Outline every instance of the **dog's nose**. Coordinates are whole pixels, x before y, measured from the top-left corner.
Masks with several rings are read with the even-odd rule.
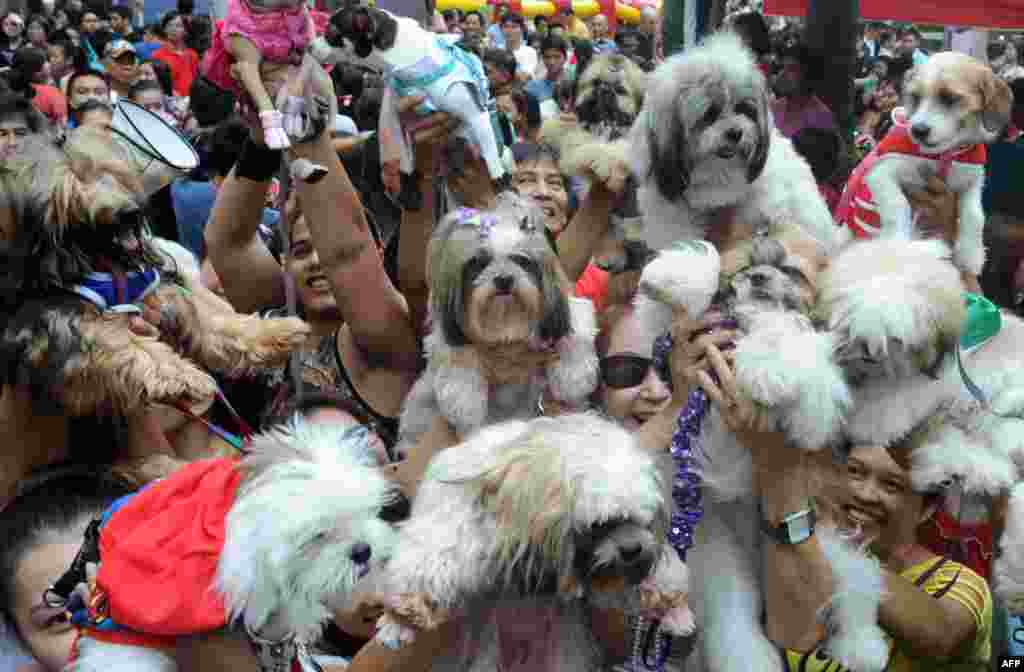
[[[362,542],[360,542],[353,545],[350,551],[350,557],[356,564],[366,564],[370,559],[372,555],[372,550],[369,544]]]
[[[620,556],[625,563],[631,564],[637,560],[641,555],[643,551],[643,546],[638,542],[621,544],[619,547],[619,552]]]
[[[514,276],[502,274],[495,277],[493,281],[495,287],[499,292],[506,293],[512,290],[514,282]]]
[[[926,141],[930,134],[931,130],[930,126],[924,123],[917,123],[912,126],[911,133],[915,140],[922,141]]]
[[[739,143],[742,138],[742,131],[739,129],[733,128],[728,130],[725,134],[725,138],[730,142],[734,144]]]

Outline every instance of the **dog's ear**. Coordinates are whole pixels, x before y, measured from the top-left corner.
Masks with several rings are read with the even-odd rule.
[[[543,285],[542,289],[544,314],[539,326],[539,337],[545,342],[558,340],[570,334],[572,330],[572,321],[569,304],[561,283],[557,258],[552,254],[552,258],[545,261],[543,268]]]
[[[381,11],[376,11],[374,17],[375,24],[374,37],[374,45],[377,49],[384,50],[390,49],[394,44],[397,36],[398,28],[398,23],[393,17],[386,13]]]
[[[678,97],[668,108],[660,112],[669,119],[662,121],[648,113],[647,123],[648,143],[651,157],[650,174],[655,180],[659,191],[668,201],[676,201],[680,199],[688,187],[692,168],[691,149],[688,138],[689,134],[677,108]]]
[[[987,143],[993,141],[1003,132],[1010,122],[1013,103],[1013,94],[1008,84],[1002,79],[989,70],[982,77],[980,83],[982,106],[980,116]]]
[[[762,89],[759,98],[757,127],[759,136],[755,149],[748,166],[747,177],[748,183],[755,181],[762,173],[766,164],[769,153],[774,124],[772,118],[766,89]]]

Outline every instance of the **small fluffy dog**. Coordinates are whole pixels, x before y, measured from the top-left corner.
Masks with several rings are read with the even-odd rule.
[[[543,216],[531,202],[506,192],[493,212],[459,209],[447,216],[435,230],[427,253],[431,292],[431,330],[425,340],[428,367],[407,396],[400,423],[400,442],[414,443],[440,412],[463,438],[482,426],[499,421],[537,415],[545,397],[576,407],[583,405],[598,383],[598,362],[594,346],[597,324],[590,301],[567,298],[558,259],[545,236]]]
[[[693,620],[686,603],[689,575],[665,536],[671,508],[671,463],[637,446],[634,437],[619,426],[589,413],[496,424],[484,429],[467,442],[441,452],[431,463],[413,505],[412,517],[401,527],[394,553],[382,577],[381,591],[393,600],[379,623],[378,639],[392,648],[414,639],[416,632],[458,617],[461,641],[441,651],[430,669],[473,672],[500,669],[583,671],[601,669],[601,654],[589,628],[589,605],[652,614],[669,612],[677,634],[693,631]]]
[[[362,6],[356,0],[350,0],[331,17],[325,40],[347,57],[356,57],[380,69],[388,79],[389,85],[397,95],[423,94],[427,96],[431,110],[445,111],[463,122],[460,133],[477,148],[497,189],[501,192],[510,186],[511,178],[501,158],[490,114],[492,103],[483,66],[478,57],[457,47],[453,42],[426,30],[415,19],[395,15],[378,8]],[[403,173],[410,173],[413,167],[411,162],[403,162]]]
[[[640,183],[639,202],[644,218],[644,240],[656,250],[680,239],[705,239],[712,228],[728,217],[755,224],[755,229],[773,222],[798,225],[830,249],[843,242],[806,163],[794,150],[791,143],[774,128],[765,80],[757,69],[753,55],[733,32],[714,33],[701,45],[669,58],[651,74],[642,110],[627,139],[627,149],[633,171]]]
[[[919,492],[937,491],[957,482],[965,493],[1010,494],[1009,509],[995,570],[994,590],[1016,612],[1024,611],[1024,496],[1021,467],[1024,462],[1024,356],[1024,321],[1003,312],[999,331],[980,342],[961,341],[974,331],[968,321],[960,275],[948,245],[938,240],[914,241],[879,238],[852,244],[833,260],[820,280],[819,312],[840,343],[839,356],[854,396],[854,408],[845,431],[851,441],[863,444],[904,447],[909,454],[912,485]]]
[[[217,388],[207,369],[235,378],[284,363],[290,351],[305,340],[309,327],[296,318],[265,319],[237,314],[230,305],[200,285],[190,283],[173,268],[144,231],[144,194],[138,173],[110,137],[90,128],[73,131],[60,150],[41,144],[26,150],[7,176],[5,200],[17,219],[12,238],[4,242],[3,293],[7,316],[0,347],[3,382],[30,386],[37,400],[55,402],[67,415],[80,416],[97,414],[130,415],[154,403],[203,413],[214,400]],[[130,318],[142,312],[159,327],[159,337],[141,336],[128,327]]]
[[[807,236],[801,229],[777,227],[737,247],[721,261],[714,247],[704,241],[685,241],[663,251],[643,269],[637,303],[642,321],[660,324],[650,332],[663,331],[673,311],[682,309],[693,315],[702,315],[714,298],[719,309],[734,319],[743,336],[736,342],[735,363],[737,388],[761,407],[801,450],[816,451],[830,445],[838,437],[851,401],[843,374],[833,356],[834,344],[830,333],[817,331],[809,318],[814,296],[795,258],[788,253],[782,241]],[[705,491],[709,493],[704,520],[704,539],[689,552],[696,578],[697,616],[702,625],[701,652],[704,666],[719,671],[778,670],[778,653],[761,628],[762,593],[759,564],[761,538],[751,458],[713,407],[704,421],[701,437],[701,467]],[[819,528],[818,536],[835,576],[835,594],[829,616],[829,652],[849,669],[880,672],[888,661],[888,648],[876,622],[883,577],[877,564],[847,544],[832,530]]]
[[[927,174],[936,174],[943,178],[950,190],[960,194],[958,239],[954,248],[954,259],[962,270],[975,276],[980,275],[985,259],[983,232],[985,217],[982,208],[982,190],[986,157],[985,145],[997,139],[1009,123],[1013,99],[1009,86],[995,74],[989,66],[968,55],[954,52],[942,52],[931,56],[927,62],[908,73],[904,87],[905,108],[897,108],[893,113],[894,127],[851,176],[837,213],[837,219],[860,237],[892,234],[906,239],[915,228],[914,214],[903,190],[908,186],[923,187]]]
[[[542,141],[559,149],[559,168],[563,174],[584,177],[596,176],[606,182],[618,170],[627,175],[628,158],[625,143],[620,141],[628,132],[641,108],[646,87],[647,76],[633,61],[619,54],[603,54],[591,60],[577,83],[575,99],[576,123],[569,123],[557,116],[544,122],[541,134]],[[628,244],[640,237],[640,224],[635,181],[629,180],[621,201],[613,206],[608,234]],[[628,266],[628,253],[622,259],[611,259],[608,265],[613,270]]]
[[[243,627],[260,659],[259,670],[289,670],[297,660],[303,670],[312,670],[306,645],[314,643],[335,611],[347,608],[355,583],[387,561],[395,540],[395,530],[379,516],[397,497],[394,485],[378,470],[366,428],[306,424],[297,418],[292,424],[257,436],[244,460],[223,459],[195,462],[116,506],[99,529],[96,549],[100,569],[90,582],[91,599],[85,605],[86,620],[69,669],[78,672],[106,672],[113,669],[174,671],[173,638],[235,626]],[[157,583],[162,596],[157,609],[132,588]],[[143,644],[130,636],[143,634],[156,636]],[[201,525],[181,525],[183,519],[201,521]],[[121,627],[106,627],[107,619]]]

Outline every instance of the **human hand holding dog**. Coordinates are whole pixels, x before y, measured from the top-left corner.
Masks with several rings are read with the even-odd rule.
[[[959,229],[959,196],[948,189],[947,183],[937,176],[932,174],[926,176],[926,184],[922,189],[905,188],[905,193],[914,211],[919,214],[921,230],[926,237],[940,237],[953,246],[958,239]]]

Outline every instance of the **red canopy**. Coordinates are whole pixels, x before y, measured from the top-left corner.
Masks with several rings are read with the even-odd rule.
[[[860,17],[869,20],[884,20],[953,26],[969,26],[991,28],[1024,28],[1024,0],[910,0],[906,2],[894,2],[890,0],[860,0]],[[810,0],[764,0],[764,13],[785,16],[805,16]]]

